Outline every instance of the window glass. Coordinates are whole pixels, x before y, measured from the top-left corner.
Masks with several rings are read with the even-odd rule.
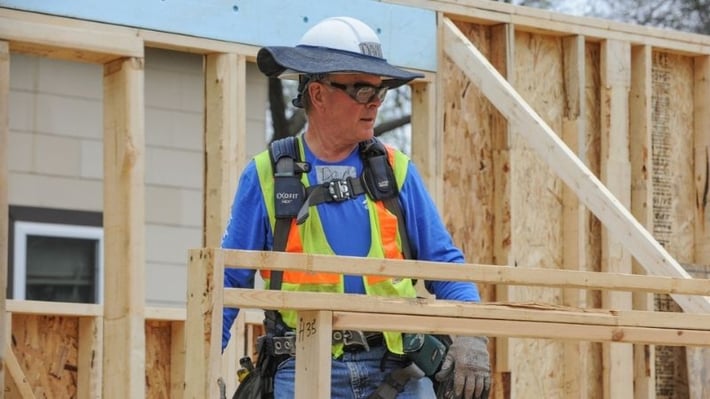
[[[16,222],[14,226],[14,257],[13,299],[19,299],[86,303],[100,303],[102,298],[102,259],[103,233],[100,227],[81,226],[62,224],[27,222]]]

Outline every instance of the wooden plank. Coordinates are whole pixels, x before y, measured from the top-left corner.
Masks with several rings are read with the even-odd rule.
[[[696,263],[705,265],[706,270],[710,269],[710,111],[710,56],[699,56],[694,59],[694,107],[693,111],[694,129],[694,175],[696,204],[694,222],[695,237],[694,242],[695,246],[694,257]],[[710,384],[706,384],[710,379],[710,348],[687,348],[689,376],[689,388],[691,397],[695,398],[710,397]]]
[[[187,317],[185,329],[186,348],[185,359],[185,393],[183,397],[188,399],[207,398],[215,398],[219,395],[217,382],[219,377],[222,325],[222,312],[224,277],[222,268],[215,269],[215,265],[223,265],[222,252],[210,249],[202,249],[189,251]]]
[[[336,294],[255,290],[249,289],[225,289],[224,306],[243,306],[276,309],[288,308],[300,311],[314,311],[353,312],[366,314],[360,327],[368,330],[387,329],[470,335],[479,332],[487,335],[535,338],[566,339],[578,339],[605,342],[635,342],[657,344],[710,346],[710,315],[690,314],[681,313],[668,320],[666,314],[651,312],[629,311],[618,313],[600,311],[596,312],[572,310],[564,310],[560,307],[547,307],[543,305],[482,304],[437,300],[390,298],[372,298],[361,295]],[[498,321],[513,321],[516,328],[480,331],[475,323],[495,325]],[[338,318],[334,316],[335,328],[343,326],[335,322]],[[410,317],[415,321],[404,322]],[[376,321],[377,316],[383,316]]]
[[[45,315],[85,316],[89,317],[94,316],[103,316],[103,309],[102,305],[90,304],[43,301],[27,300],[15,300],[9,299],[6,304],[7,311],[14,313]]]
[[[513,133],[505,118],[485,100],[486,108],[490,113],[491,152],[493,173],[493,181],[488,184],[493,187],[492,198],[493,227],[491,241],[492,259],[496,259],[498,263],[507,264],[515,263],[510,257],[512,231],[511,230],[511,196],[510,175],[511,162],[510,155],[510,138]],[[514,85],[515,82],[515,27],[511,24],[501,24],[490,27],[490,59],[493,66]],[[501,387],[501,392],[511,392],[511,364],[514,364],[515,356],[511,349],[510,340],[506,337],[494,337],[495,354],[493,352],[494,366],[493,385]],[[496,285],[493,289],[493,297],[486,300],[509,301],[512,287],[505,285]],[[490,212],[488,208],[482,210]]]
[[[0,38],[11,42],[12,51],[44,56],[78,61],[104,63],[122,57],[143,57],[143,40],[135,35],[131,35],[129,31],[121,32],[105,29],[101,25],[97,24],[87,27],[75,27],[62,24],[62,20],[46,16],[40,21],[34,21],[12,17],[18,15],[3,11],[0,15]]]
[[[652,63],[650,46],[632,46],[631,51],[631,81],[629,97],[629,141],[634,144],[629,146],[629,154],[631,165],[631,204],[630,209],[635,218],[649,231],[653,231],[653,180],[650,172],[653,166],[649,155],[652,151],[652,97],[651,74]],[[634,345],[634,393],[636,398],[644,398],[653,399],[656,395],[655,366],[655,346]],[[632,295],[633,309],[654,311],[653,294],[637,292]],[[633,259],[632,266],[632,272],[636,274],[646,274],[645,270]]]
[[[631,176],[629,150],[629,120],[628,111],[630,80],[630,43],[614,40],[606,40],[601,44],[601,78],[602,92],[601,101],[602,105],[601,124],[602,129],[601,142],[601,180],[624,209],[630,208],[630,192]],[[628,382],[633,380],[633,345],[612,343],[603,345],[603,354],[604,372],[603,376],[604,398],[634,398],[634,386]],[[610,233],[610,226],[602,231],[602,272],[631,273],[631,257],[620,238]],[[602,307],[624,310],[631,309],[632,303],[631,293],[606,291],[602,293]]]
[[[496,319],[522,320],[540,322],[599,325],[622,327],[637,327],[662,329],[701,330],[709,330],[710,322],[710,315],[702,314],[632,311],[597,310],[568,308],[558,305],[531,303],[510,303],[486,304],[427,299],[416,299],[372,297],[354,294],[332,294],[305,292],[293,292],[227,288],[224,294],[224,306],[257,307],[265,309],[324,310],[393,314],[437,316],[456,318]]]
[[[340,312],[333,312],[333,329],[353,328],[362,330],[385,329],[426,333],[446,333],[458,335],[473,335],[506,336],[520,338],[543,338],[555,340],[581,340],[597,342],[616,342],[679,345],[697,345],[705,347],[710,346],[710,332],[698,330],[662,330],[653,328],[600,326],[587,324],[543,323],[534,320],[478,319],[452,318],[432,316],[408,316],[397,314],[380,314]]]
[[[180,321],[185,321],[186,317],[186,310],[183,308],[174,308],[152,307],[145,307],[145,320]]]
[[[296,331],[296,362],[295,385],[295,399],[327,399],[331,397],[331,355],[333,324],[332,312],[326,311],[300,311],[298,315],[298,325]]]
[[[658,276],[647,276],[616,273],[604,273],[568,270],[553,270],[542,268],[485,265],[468,263],[457,264],[412,260],[403,260],[395,262],[372,258],[285,253],[265,251],[251,251],[218,249],[224,255],[224,265],[232,267],[279,270],[297,269],[312,272],[339,273],[351,273],[355,270],[364,275],[378,275],[394,277],[406,276],[410,278],[451,281],[473,281],[496,284],[519,285],[532,285],[546,287],[600,289],[650,292],[674,294],[710,295],[710,279],[689,279]]]
[[[103,396],[111,398],[143,398],[145,394],[145,322],[144,318],[145,284],[144,274],[145,260],[145,190],[144,183],[145,167],[144,96],[144,66],[142,58],[126,58],[104,65],[104,268],[104,339]]]
[[[14,383],[16,388],[18,389],[18,393],[22,399],[34,399],[35,397],[33,390],[22,369],[15,354],[13,353],[9,343],[5,343],[1,346],[4,346],[6,355],[4,359],[4,364],[7,369],[10,378]],[[3,392],[5,390],[3,384]]]
[[[103,329],[103,319],[100,317],[79,317],[78,338],[77,379],[77,399],[101,398],[103,349],[102,345]]]
[[[526,138],[528,142],[568,186],[570,186],[584,203],[618,239],[622,239],[628,250],[645,268],[651,274],[690,278],[689,274],[676,261],[635,219],[630,213],[583,163],[581,163],[555,133],[495,70],[485,58],[461,33],[450,20],[444,20],[446,51],[481,89],[493,104],[507,116],[508,120],[528,128],[519,130]],[[674,295],[674,299],[688,312],[703,312],[710,313],[710,298],[694,297]]]
[[[705,56],[695,57],[694,74],[694,92],[695,98],[693,110],[695,151],[694,157],[695,171],[695,194],[696,198],[695,235],[695,263],[710,265],[710,132],[710,75],[710,56]]]
[[[514,24],[519,31],[539,32],[564,36],[573,35],[581,35],[599,40],[611,39],[628,41],[632,43],[694,54],[710,54],[710,41],[707,36],[612,21],[604,19],[575,16],[529,7],[521,7],[508,4],[483,0],[384,0],[390,3],[433,10],[447,15],[453,19],[473,21],[479,23],[494,24],[507,23]]]
[[[411,157],[422,177],[434,202],[441,210],[442,202],[442,188],[440,182],[444,180],[441,174],[441,150],[442,130],[438,124],[442,121],[437,116],[437,82],[418,82],[411,83]]]
[[[589,167],[589,160],[587,159],[586,98],[585,38],[579,35],[564,38],[562,42],[564,62],[563,76],[565,84],[564,96],[565,102],[564,115],[562,123],[562,138],[571,150],[575,152],[582,162]],[[589,270],[591,261],[587,256],[587,244],[590,239],[588,211],[578,200],[572,190],[565,186],[563,190],[563,268],[571,270]],[[562,392],[564,397],[583,398],[596,384],[589,372],[592,358],[588,353],[592,350],[590,343],[585,341],[564,342],[563,354],[564,364]],[[588,307],[585,291],[577,289],[562,289],[562,305],[574,307]]]
[[[205,127],[204,230],[203,243],[205,247],[219,247],[230,215],[231,205],[238,178],[238,171],[243,167],[246,156],[245,142],[246,118],[246,59],[236,54],[213,54],[206,56],[205,69]]]
[[[9,243],[8,230],[8,217],[9,213],[8,198],[8,165],[9,119],[9,98],[10,72],[9,68],[10,58],[9,46],[7,42],[0,41],[0,216],[0,263],[0,326],[5,326],[6,310],[6,293],[8,270],[8,247]],[[0,327],[0,399],[4,398],[5,377],[4,366],[5,352],[6,332],[4,328]]]

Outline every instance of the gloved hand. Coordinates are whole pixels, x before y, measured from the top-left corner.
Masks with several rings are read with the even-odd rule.
[[[450,347],[440,370],[435,376],[437,381],[444,381],[454,372],[454,390],[456,398],[473,399],[487,399],[490,391],[490,376],[491,372],[489,356],[487,346],[488,338],[480,336],[474,337],[461,336],[454,339]]]

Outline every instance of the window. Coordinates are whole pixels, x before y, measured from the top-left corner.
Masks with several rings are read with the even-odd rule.
[[[103,229],[99,226],[74,224],[70,222],[82,223],[81,218],[71,218],[76,212],[34,208],[35,212],[30,213],[20,212],[16,209],[11,209],[11,238],[12,242],[10,262],[12,266],[11,289],[11,297],[17,299],[87,303],[101,303],[103,294]],[[23,213],[26,217],[21,219],[18,215]]]

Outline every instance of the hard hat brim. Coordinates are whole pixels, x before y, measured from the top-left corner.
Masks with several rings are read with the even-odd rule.
[[[396,67],[388,63],[386,59],[330,48],[300,45],[295,47],[275,46],[261,48],[257,55],[257,64],[261,72],[270,77],[282,77],[287,73],[304,74],[352,73],[361,73],[375,75],[382,77],[390,88],[394,88],[403,85],[416,78],[420,78],[424,75],[407,71]]]

